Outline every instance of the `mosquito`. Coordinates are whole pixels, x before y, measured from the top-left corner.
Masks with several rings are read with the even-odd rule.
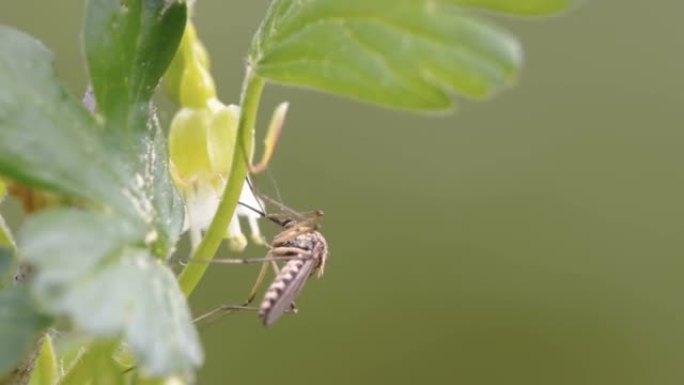
[[[283,228],[273,239],[269,246],[269,250],[265,258],[239,259],[224,258],[211,260],[206,262],[230,264],[262,263],[262,267],[249,295],[242,305],[224,305],[217,308],[196,318],[194,322],[199,322],[213,317],[222,313],[227,313],[238,310],[256,310],[264,325],[269,326],[276,322],[285,312],[296,312],[294,301],[304,286],[308,278],[314,275],[320,278],[323,274],[328,255],[328,243],[320,231],[319,219],[323,216],[323,211],[317,210],[307,214],[300,214],[267,197],[262,197],[289,212],[291,216],[285,216],[278,214],[266,214],[256,208],[240,203],[244,207],[253,210]],[[274,279],[267,289],[259,307],[250,307],[265,277],[269,264],[276,274]],[[286,261],[280,269],[278,261]]]

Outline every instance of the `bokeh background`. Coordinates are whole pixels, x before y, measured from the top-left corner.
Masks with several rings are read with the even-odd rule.
[[[201,329],[208,358],[199,378],[201,384],[623,384],[680,384],[684,382],[684,232],[684,174],[682,170],[684,82],[684,2],[654,0],[650,1],[587,1],[561,17],[529,20],[498,18],[524,42],[527,63],[517,85],[485,103],[461,102],[456,113],[437,116],[416,115],[373,107],[349,100],[298,89],[270,86],[266,88],[261,127],[277,102],[288,99],[292,106],[270,176],[256,178],[259,189],[273,192],[275,180],[285,202],[296,209],[325,209],[324,229],[332,251],[325,279],[310,282],[299,300],[300,314],[286,317],[269,330],[262,327],[254,314],[230,315]],[[223,101],[237,102],[243,70],[244,52],[269,2],[201,0],[196,7],[196,22],[212,57],[214,72]],[[81,93],[86,82],[79,37],[84,1],[0,1],[0,21],[36,35],[55,52],[59,73],[76,93]],[[241,302],[256,273],[255,267],[214,266],[191,301],[196,314],[224,302]],[[244,256],[260,257],[265,250],[250,246]],[[17,208],[11,204],[2,209],[15,216]],[[277,229],[265,222],[261,227],[272,234]],[[173,110],[161,111],[168,121]]]

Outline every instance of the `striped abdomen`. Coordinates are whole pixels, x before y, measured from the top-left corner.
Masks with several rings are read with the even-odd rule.
[[[302,234],[289,241],[277,246],[272,250],[272,254],[281,256],[285,254],[293,257],[283,267],[267,290],[259,309],[259,315],[267,326],[273,323],[286,311],[291,307],[295,299],[302,289],[308,277],[315,272],[322,273],[327,256],[327,243],[320,233],[314,232]]]

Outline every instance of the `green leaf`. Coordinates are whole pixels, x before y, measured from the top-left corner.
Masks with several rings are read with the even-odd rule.
[[[437,110],[451,107],[452,101],[449,94],[455,92],[470,98],[484,98],[513,82],[522,62],[522,52],[517,40],[506,31],[471,15],[465,8],[453,4],[461,4],[524,14],[542,13],[558,9],[566,1],[554,0],[531,0],[519,2],[498,0],[374,0],[280,0],[273,3],[253,42],[250,52],[250,63],[258,75],[282,83],[302,85],[393,107],[421,110]]]
[[[63,293],[53,292],[53,285],[75,281],[80,277],[97,268],[101,262],[125,246],[135,244],[143,245],[144,230],[113,215],[72,209],[54,209],[29,217],[18,233],[18,244],[26,260],[40,269],[33,287],[38,288],[39,297],[44,298]]]
[[[30,380],[29,385],[56,385],[58,377],[58,373],[57,360],[50,335],[46,333],[43,339],[38,357]]]
[[[177,1],[153,0],[134,0],[123,2],[116,0],[90,0],[87,7],[85,34],[85,48],[97,104],[98,113],[104,116],[111,146],[117,148],[124,168],[128,169],[132,182],[131,195],[143,217],[155,230],[150,236],[153,254],[165,257],[171,251],[180,234],[183,220],[183,207],[181,199],[172,182],[167,168],[168,158],[166,142],[150,101],[161,77],[170,63],[180,42],[187,17],[185,3]]]
[[[157,119],[153,117],[148,124],[151,132],[140,140],[145,144],[142,157],[143,161],[138,174],[144,182],[141,187],[141,193],[140,201],[147,201],[152,210],[148,212],[146,221],[154,227],[155,231],[147,241],[153,254],[158,257],[166,257],[172,252],[181,233],[184,219],[184,204],[173,182],[168,169],[168,151],[165,137]]]
[[[118,218],[99,213],[63,209],[45,212],[31,217],[19,233],[18,241],[27,261],[36,267],[33,285],[36,297],[41,305],[54,314],[67,315],[83,329],[101,338],[114,338],[121,335],[139,361],[143,371],[152,375],[165,375],[187,373],[199,366],[202,360],[202,354],[197,335],[186,303],[173,274],[167,266],[152,257],[144,247],[143,232]]]
[[[148,104],[161,77],[172,60],[182,36],[187,16],[185,3],[174,0],[133,0],[123,2],[119,0],[90,0],[88,4],[84,36],[86,52],[91,78],[97,101],[98,112],[105,116],[111,129],[129,131],[144,131],[146,126],[138,124],[147,120]]]
[[[133,214],[132,206],[121,186],[129,179],[112,166],[109,153],[100,139],[101,129],[90,114],[76,98],[72,97],[56,79],[53,70],[51,53],[35,39],[15,30],[0,25],[0,173],[26,185],[33,185],[70,196],[89,200],[93,204],[108,205],[124,213]]]
[[[135,354],[143,370],[155,375],[187,373],[200,365],[202,355],[197,336],[184,298],[171,271],[153,256],[167,256],[173,248],[181,230],[184,208],[167,170],[166,142],[149,99],[177,47],[185,22],[185,4],[152,0],[111,1],[93,0],[89,3],[85,38],[98,115],[97,119],[76,99],[69,96],[53,77],[50,53],[33,39],[8,29],[0,31],[0,173],[24,183],[87,199],[91,204],[80,209],[55,209],[30,216],[20,230],[18,240],[22,254],[37,271],[30,285],[41,308],[55,315],[65,315],[99,341],[121,337]]]
[[[50,319],[37,311],[30,298],[27,288],[22,286],[17,286],[0,291],[0,377],[20,362],[28,354],[39,335],[50,323]]]
[[[0,124],[0,173],[26,184],[89,200],[94,204],[110,206],[134,220],[142,220],[151,225],[150,240],[154,245],[155,255],[166,256],[178,239],[183,219],[182,202],[168,174],[166,144],[155,116],[150,114],[146,102],[144,106],[145,114],[139,116],[140,120],[134,122],[138,135],[125,137],[134,142],[122,147],[112,146],[111,138],[104,140],[105,131],[77,99],[70,96],[54,77],[51,54],[37,41],[19,32],[0,26]],[[109,83],[119,83],[120,77],[112,75]],[[120,156],[115,153],[123,148],[127,156]],[[143,80],[149,80],[149,76],[137,75]],[[161,46],[168,50],[166,40]],[[182,31],[183,23],[176,26]]]

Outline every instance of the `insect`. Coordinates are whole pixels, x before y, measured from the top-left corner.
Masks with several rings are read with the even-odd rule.
[[[328,243],[319,231],[318,219],[323,215],[323,211],[316,211],[311,218],[300,221],[287,219],[281,223],[283,230],[276,236],[271,244],[270,255],[275,258],[290,258],[279,272],[267,290],[257,312],[267,327],[276,321],[285,311],[291,307],[295,299],[302,289],[307,279],[314,274],[320,278],[323,274],[328,255]]]
[[[308,278],[315,275],[319,278],[323,275],[328,255],[328,245],[326,240],[319,230],[320,226],[318,222],[323,213],[320,209],[307,215],[303,215],[287,209],[294,216],[300,219],[295,219],[276,214],[265,214],[252,207],[242,204],[243,206],[260,213],[268,219],[282,227],[281,232],[276,235],[269,246],[269,250],[265,258],[241,259],[215,259],[209,262],[231,264],[262,263],[262,267],[247,299],[242,305],[223,305],[195,319],[196,322],[211,318],[220,313],[226,313],[238,310],[256,310],[264,325],[268,326],[274,323],[286,312],[296,312],[294,301],[304,286]],[[267,289],[260,305],[256,308],[248,306],[255,300],[256,294],[264,279],[269,265],[274,269],[275,277]],[[280,269],[278,261],[286,261]],[[271,199],[266,198],[270,201],[284,207]]]

